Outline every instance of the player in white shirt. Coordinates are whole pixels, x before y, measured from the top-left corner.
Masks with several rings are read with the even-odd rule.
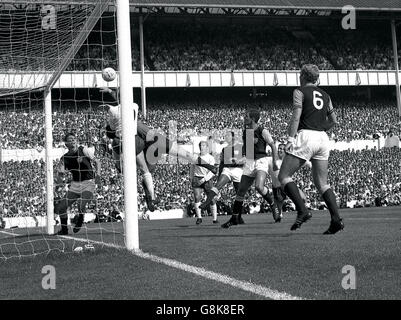
[[[234,137],[235,135],[234,131],[229,130],[225,136],[225,141],[228,145],[222,149],[220,156],[219,176],[218,180],[216,184],[207,194],[207,199],[201,204],[200,209],[206,209],[219,193],[219,192],[224,186],[230,182],[232,182],[234,186],[235,192],[237,192],[239,184],[240,183],[243,171],[243,164],[236,164],[236,161],[242,158],[242,143],[235,143]]]
[[[213,178],[218,169],[214,167],[215,165],[215,160],[213,156],[209,153],[208,142],[206,141],[201,141],[199,144],[200,152],[200,156],[193,163],[191,167],[190,174],[191,181],[194,195],[195,207],[196,216],[197,216],[196,224],[202,223],[202,217],[200,208],[202,196],[202,190],[206,193],[213,187]],[[213,218],[213,223],[218,223],[217,218],[217,208],[216,201],[212,200],[210,207]]]
[[[176,141],[170,141],[164,136],[153,130],[139,120],[137,120],[137,133],[135,137],[136,157],[137,167],[142,174],[143,178],[142,184],[146,195],[145,197],[149,211],[154,211],[155,195],[152,174],[152,170],[160,158],[161,154],[170,153],[186,160],[193,161],[196,157],[179,146]],[[108,138],[112,139],[112,152],[117,170],[121,173],[122,161],[121,152],[122,152],[121,129],[121,106],[119,104],[114,106],[110,105],[103,105],[107,107],[107,119],[106,134]],[[113,99],[118,103],[118,93],[109,88],[101,88],[100,91],[104,93],[110,94]],[[132,112],[135,112],[136,117],[138,114],[138,104],[132,103]]]

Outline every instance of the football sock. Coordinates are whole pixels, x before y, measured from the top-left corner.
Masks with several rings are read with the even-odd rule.
[[[62,231],[64,231],[68,232],[68,218],[67,214],[62,214],[64,215],[60,215],[60,222]]]
[[[150,172],[147,172],[143,174],[143,185],[146,195],[148,196],[153,200],[155,200],[155,196],[154,189],[153,180],[152,176]]]
[[[263,194],[261,194],[265,201],[267,201],[269,205],[272,205],[274,203],[273,198],[269,193],[267,188],[265,186],[264,189],[262,193]]]
[[[322,196],[327,206],[331,216],[331,220],[334,221],[340,221],[340,218],[337,204],[335,195],[331,188],[329,188],[324,192]]]
[[[217,206],[216,204],[212,204],[210,207],[214,222],[215,221],[217,220]]]
[[[295,204],[297,212],[300,213],[307,213],[308,211],[302,198],[300,195],[299,190],[296,184],[292,181],[285,185],[284,190],[285,192],[293,202]]]
[[[201,203],[199,202],[197,203],[195,203],[195,210],[197,218],[202,218],[201,211],[201,209],[199,207]]]
[[[235,200],[234,204],[233,205],[233,215],[241,215],[243,206],[243,201]]]

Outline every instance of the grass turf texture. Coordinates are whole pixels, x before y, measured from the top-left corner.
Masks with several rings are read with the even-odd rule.
[[[236,279],[246,281],[306,299],[401,299],[401,293],[401,209],[397,207],[341,210],[346,225],[345,230],[335,235],[322,235],[329,225],[329,216],[327,212],[315,211],[312,219],[295,232],[288,230],[295,219],[295,214],[286,214],[281,224],[274,224],[270,215],[253,215],[244,217],[246,224],[225,229],[213,224],[211,218],[204,218],[201,225],[195,226],[195,219],[140,221],[140,248],[144,252],[227,275]],[[0,233],[0,244],[3,256],[19,253],[46,252],[48,247],[60,249],[33,257],[15,258],[0,261],[0,273],[2,277],[0,299],[193,299],[199,300],[220,299],[244,300],[265,299],[261,296],[136,256],[123,249],[117,249],[95,244],[95,252],[72,253],[72,248],[86,244],[74,240],[45,236],[52,241],[45,242],[43,236],[31,230],[29,238],[34,242],[18,245],[28,239],[26,235],[15,237]],[[119,223],[107,224],[89,224],[78,234],[71,236],[123,246],[123,225]],[[41,284],[43,275],[41,271],[44,265],[53,265],[56,270],[56,290],[43,290]],[[344,276],[342,269],[347,264],[356,268],[356,290],[344,290],[340,284]],[[26,234],[24,230],[15,229],[9,233]],[[229,217],[219,216],[220,222],[225,222]],[[15,243],[5,247],[4,243]]]

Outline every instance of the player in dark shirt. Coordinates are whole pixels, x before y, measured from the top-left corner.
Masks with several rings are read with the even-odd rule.
[[[237,192],[243,171],[243,164],[237,164],[236,161],[242,158],[242,144],[235,143],[234,139],[235,131],[228,131],[225,137],[225,141],[229,144],[223,148],[220,157],[220,163],[219,167],[218,180],[214,187],[209,190],[207,194],[207,199],[200,205],[200,209],[204,210],[209,206],[218,194],[221,189],[229,182],[233,182],[235,192]]]
[[[90,148],[85,147],[78,144],[75,134],[69,132],[64,138],[65,146],[69,149],[67,153],[63,155],[60,161],[57,172],[57,179],[59,183],[62,175],[68,170],[72,175],[72,180],[67,193],[64,198],[57,203],[54,210],[60,217],[61,229],[57,234],[62,235],[68,235],[68,222],[67,209],[73,205],[79,199],[78,208],[79,214],[72,232],[77,233],[80,229],[83,223],[86,206],[93,198],[96,185],[100,185],[100,172],[101,168],[100,161],[94,157],[94,151]],[[92,166],[92,161],[96,167],[96,175]]]
[[[340,217],[335,195],[328,182],[329,139],[326,131],[330,130],[337,122],[333,106],[329,95],[323,90],[317,87],[316,83],[319,77],[319,70],[317,66],[309,64],[303,66],[301,70],[300,79],[301,87],[294,90],[293,97],[293,114],[288,130],[288,141],[285,147],[286,155],[283,160],[279,174],[279,180],[284,191],[291,199],[294,203],[298,212],[295,223],[292,225],[291,230],[296,230],[305,222],[311,218],[311,214],[306,207],[300,195],[298,187],[292,179],[293,174],[307,161],[311,159],[312,167],[312,174],[315,185],[325,202],[331,214],[331,222],[329,227],[323,234],[333,234],[343,229],[344,225]]]
[[[243,157],[235,163],[239,164],[244,164],[244,169],[233,206],[233,213],[231,218],[226,223],[222,224],[222,228],[228,228],[234,225],[240,224],[244,201],[246,193],[255,181],[256,191],[270,204],[273,214],[275,220],[279,218],[279,212],[268,189],[265,185],[265,181],[269,170],[269,159],[266,152],[267,144],[272,150],[274,164],[277,158],[277,149],[269,131],[263,128],[258,124],[260,117],[260,111],[255,109],[251,109],[246,112],[244,120],[245,129],[243,135]]]

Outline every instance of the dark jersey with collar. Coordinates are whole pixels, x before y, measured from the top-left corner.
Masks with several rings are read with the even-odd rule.
[[[80,182],[85,180],[89,180],[94,179],[94,173],[90,158],[83,153],[84,146],[79,146],[76,152],[68,152],[64,154],[61,160],[65,168],[71,172],[73,181]]]
[[[298,128],[298,131],[305,129],[308,130],[322,131],[326,131],[328,124],[327,116],[334,111],[331,101],[330,96],[323,90],[313,85],[309,86],[304,86],[299,88],[294,91],[294,102],[297,101],[301,104],[302,108],[302,112]],[[298,103],[295,104],[297,107]]]
[[[256,127],[258,128],[252,129],[245,129],[243,132],[243,153],[248,159],[252,159],[257,160],[261,158],[268,156],[266,152],[267,143],[264,138],[262,133],[264,128],[260,126]],[[253,142],[253,151],[251,146],[247,147],[247,143],[250,143]],[[252,139],[252,132],[253,134],[253,141],[249,139]],[[247,137],[249,141],[247,141]]]

